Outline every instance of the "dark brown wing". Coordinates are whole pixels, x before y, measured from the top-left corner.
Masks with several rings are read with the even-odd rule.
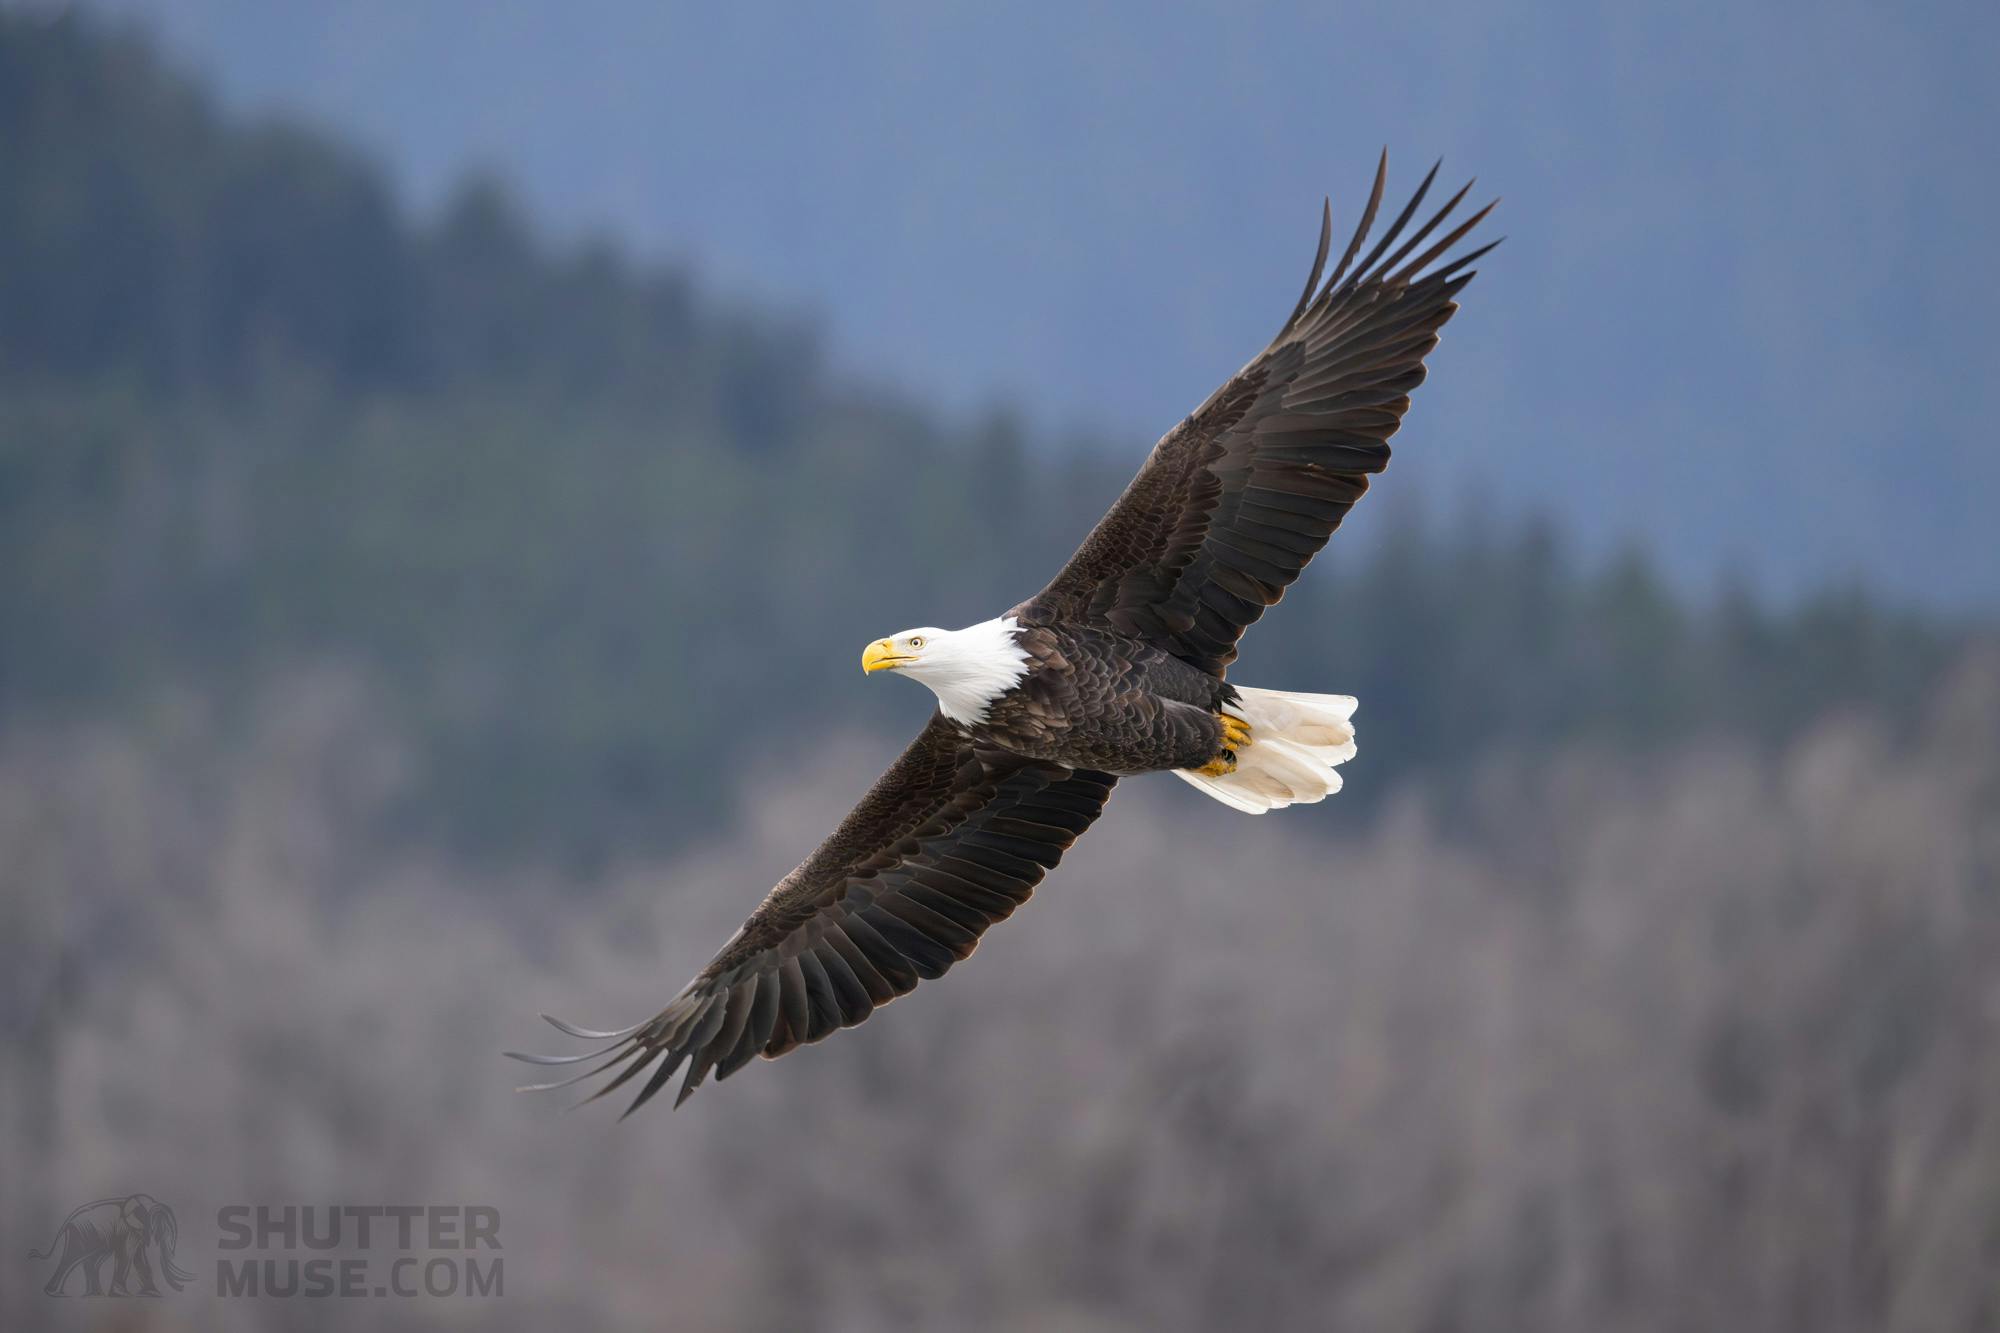
[[[1372,252],[1354,264],[1382,200],[1386,153],[1359,226],[1330,279],[1320,285],[1331,237],[1329,204],[1313,269],[1295,311],[1269,347],[1158,443],[1136,478],[1045,590],[1015,610],[1024,623],[1092,621],[1158,645],[1206,671],[1222,675],[1244,630],[1295,580],[1389,459],[1388,439],[1398,428],[1440,329],[1457,309],[1453,298],[1474,274],[1466,268],[1492,245],[1424,272],[1492,209],[1489,205],[1416,254],[1463,198],[1470,184],[1406,239],[1402,234],[1436,178],[1436,166]]]
[[[685,1100],[712,1069],[721,1080],[759,1054],[769,1059],[866,1019],[872,1011],[971,954],[986,928],[1011,914],[1101,811],[1116,780],[1112,775],[1043,764],[972,743],[957,727],[937,715],[813,856],[779,883],[730,941],[665,1010],[643,1024],[618,1032],[592,1032],[549,1019],[565,1033],[612,1042],[598,1051],[557,1057],[510,1054],[536,1064],[569,1064],[604,1057],[598,1066],[551,1088],[617,1069],[600,1097],[659,1063],[625,1115],[651,1099],[685,1059],[689,1066],[675,1105]]]

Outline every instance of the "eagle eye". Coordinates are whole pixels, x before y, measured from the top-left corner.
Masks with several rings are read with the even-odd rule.
[[[912,648],[921,649],[924,645],[925,641],[923,636],[917,635],[910,638],[909,643]]]

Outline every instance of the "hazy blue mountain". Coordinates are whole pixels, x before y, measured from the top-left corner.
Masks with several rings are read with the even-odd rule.
[[[1987,527],[2000,480],[1991,434],[2000,394],[1989,302],[2000,282],[1986,221],[2000,206],[1988,137],[2000,111],[1988,74],[2000,25],[1991,6],[1830,4],[1496,7],[1464,0],[1408,5],[946,7],[878,0],[835,6],[717,7],[625,0],[580,7],[478,1],[269,5],[261,0],[106,0],[150,24],[240,107],[293,109],[328,122],[386,156],[416,199],[436,204],[471,165],[498,167],[557,231],[610,230],[647,252],[688,258],[723,289],[806,310],[825,322],[840,360],[964,409],[1006,398],[1050,430],[1090,424],[1142,446],[1253,352],[1288,307],[1309,255],[1320,193],[1351,217],[1378,146],[1392,145],[1397,190],[1441,153],[1452,184],[1473,171],[1506,199],[1496,225],[1512,239],[1486,266],[1405,435],[1395,485],[1512,511],[1546,506],[1593,551],[1636,536],[1697,581],[1730,563],[1780,590],[1848,574],[1933,600],[1993,604],[2000,584]]]

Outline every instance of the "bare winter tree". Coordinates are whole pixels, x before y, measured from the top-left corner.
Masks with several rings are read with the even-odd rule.
[[[139,728],[13,734],[0,755],[0,842],[8,1195],[49,1217],[103,1189],[145,1189],[179,1208],[200,1282],[142,1312],[158,1328],[456,1321],[487,1327],[1346,1327],[1424,1330],[1948,1330],[1995,1323],[2000,1143],[2000,660],[1968,661],[1912,739],[1863,716],[1832,717],[1781,756],[1696,741],[1642,766],[1585,752],[1487,764],[1473,797],[1445,810],[1411,790],[1365,835],[1328,841],[1297,817],[1283,838],[1163,784],[1135,784],[1042,892],[953,977],[855,1033],[742,1076],[678,1113],[628,1121],[512,1095],[500,1051],[537,1008],[628,1021],[677,984],[851,794],[843,784],[880,757],[853,741],[699,854],[571,882],[469,870],[379,835],[411,772],[366,695],[337,673],[294,679],[227,734],[197,711]],[[214,1299],[205,1237],[223,1201],[408,1198],[497,1205],[509,1267],[504,1301],[351,1308]],[[7,1327],[40,1326],[34,1274],[7,1260]]]

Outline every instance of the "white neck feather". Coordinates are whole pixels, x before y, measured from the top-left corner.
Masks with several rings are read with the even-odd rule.
[[[942,713],[949,719],[967,725],[985,721],[992,702],[1027,675],[1029,656],[1016,637],[1017,621],[1011,616],[994,619],[954,631],[930,631],[922,659],[903,668],[904,673],[922,682],[937,695]]]

